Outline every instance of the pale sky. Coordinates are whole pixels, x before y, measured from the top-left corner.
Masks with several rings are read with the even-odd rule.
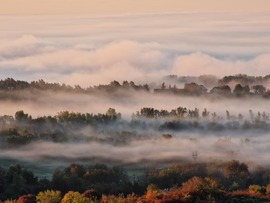
[[[233,11],[242,12],[255,12],[270,11],[270,0],[199,0],[0,0],[0,14],[82,14],[105,15],[130,14],[151,13],[165,13],[194,12],[229,12]]]

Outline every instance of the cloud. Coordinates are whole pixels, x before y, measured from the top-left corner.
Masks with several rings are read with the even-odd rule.
[[[10,58],[0,61],[0,67],[5,70],[8,66],[12,70],[41,75],[45,75],[45,78],[52,73],[61,75],[60,78],[68,78],[74,76],[74,78],[66,81],[74,83],[73,79],[78,78],[74,81],[79,81],[78,76],[82,76],[82,80],[86,74],[90,80],[97,82],[109,82],[114,79],[121,80],[129,80],[141,78],[162,69],[166,59],[166,54],[156,48],[150,43],[140,43],[132,41],[121,41],[119,42],[113,42],[105,45],[93,50],[70,49],[54,50],[22,57]]]
[[[23,36],[14,40],[10,40],[4,39],[0,40],[1,45],[0,49],[1,57],[5,58],[5,57],[9,58],[10,57],[12,58],[17,57],[30,56],[28,55],[36,54],[40,51],[40,47],[39,47],[42,43],[42,41],[31,35],[23,35]]]
[[[10,16],[0,17],[0,22],[3,30],[0,34],[0,67],[2,78],[9,77],[24,80],[33,80],[42,79],[52,82],[79,84],[83,86],[94,85],[98,83],[107,83],[113,80],[131,80],[142,83],[155,81],[165,75],[171,74],[188,75],[215,74],[219,76],[242,73],[253,75],[264,75],[268,74],[270,46],[269,41],[270,30],[269,25],[270,15],[266,13],[172,13],[166,14],[131,15],[109,17],[73,16],[34,16],[38,23],[32,20],[32,16],[22,16],[18,17]]]
[[[235,60],[229,59],[222,59],[200,52],[173,56],[161,49],[159,44],[155,43],[141,43],[134,41],[128,41],[126,40],[109,43],[95,49],[88,50],[79,48],[73,48],[58,50],[37,51],[35,54],[29,54],[29,56],[25,56],[5,58],[0,61],[0,67],[4,72],[8,70],[11,71],[25,73],[34,75],[39,78],[49,78],[49,80],[57,82],[63,82],[71,84],[79,84],[83,86],[95,85],[102,83],[108,83],[113,80],[133,80],[140,83],[156,81],[165,75],[171,74],[197,76],[207,74],[216,75],[220,77],[242,73],[250,75],[265,75],[270,74],[268,70],[270,63],[270,54],[267,53],[259,55],[251,59],[239,59]]]
[[[227,59],[222,60],[200,52],[198,52],[187,55],[180,56],[176,58],[172,66],[171,72],[175,74],[182,75],[186,75],[197,76],[207,74],[212,74],[217,76],[222,77],[226,75],[245,74],[259,76],[263,76],[269,74],[270,54],[263,54],[255,57],[255,58],[248,60],[225,60]]]

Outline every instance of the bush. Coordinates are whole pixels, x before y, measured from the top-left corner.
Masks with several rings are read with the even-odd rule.
[[[61,192],[59,191],[49,190],[47,190],[43,192],[39,192],[36,198],[39,203],[59,203],[61,200]]]
[[[92,200],[99,200],[103,197],[102,196],[100,193],[93,189],[89,189],[91,190],[87,190],[83,193],[83,197],[88,198]]]
[[[89,199],[90,198],[83,197],[83,195],[78,192],[70,191],[69,192],[65,194],[65,195],[61,201],[61,203],[91,203],[94,202]]]
[[[269,195],[270,195],[270,185],[269,183],[266,187],[266,194]]]
[[[254,194],[259,194],[257,195],[261,194],[261,195],[266,193],[266,188],[262,186],[258,185],[250,185],[248,189],[248,191]]]
[[[30,194],[26,195],[24,195],[20,197],[19,198],[17,201],[17,203],[36,203],[36,197],[34,195]]]
[[[194,177],[190,179],[187,182],[183,183],[181,190],[185,199],[189,201],[202,200],[213,200],[219,198],[222,194],[223,193],[220,187],[216,181],[208,177],[204,178],[205,179],[198,177]]]

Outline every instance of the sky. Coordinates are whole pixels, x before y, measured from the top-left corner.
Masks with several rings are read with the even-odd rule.
[[[100,84],[108,83],[113,80],[132,80],[138,83],[152,82],[169,74],[200,76],[199,75],[210,74],[220,76],[242,73],[252,75],[269,75],[270,59],[270,0],[241,0],[227,1],[205,0],[198,1],[192,0],[148,0],[144,1],[120,0],[49,0],[45,1],[37,0],[0,0],[0,62],[1,80],[11,76],[16,79],[29,81],[41,79],[51,82],[67,83],[73,85],[79,84],[84,87]]]
[[[142,0],[68,0],[48,0],[44,1],[40,0],[0,0],[0,13],[3,14],[79,14],[89,14],[104,15],[127,14],[150,13],[161,13],[172,12],[176,13],[183,12],[224,12],[241,11],[245,12],[252,11],[269,11],[270,7],[270,3],[269,0],[235,0],[231,1],[219,0],[221,1],[213,0]]]

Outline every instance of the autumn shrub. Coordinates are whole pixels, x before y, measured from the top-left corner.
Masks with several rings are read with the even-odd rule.
[[[269,195],[270,195],[270,185],[269,183],[266,187],[266,194]]]
[[[133,193],[134,194],[127,195],[126,199],[127,201],[127,203],[137,203],[141,202],[139,197]]]
[[[7,200],[5,200],[4,203],[17,203],[17,200],[9,199]]]
[[[66,193],[61,201],[61,203],[93,203],[93,201],[88,198],[83,197],[83,195],[78,192],[70,191],[67,193]]]
[[[243,202],[261,202],[268,201],[270,200],[269,196],[264,195],[257,193],[251,192],[248,190],[237,190],[239,191],[234,191],[229,193],[230,198],[229,198],[231,203],[232,198],[233,199]]]
[[[156,186],[157,185],[151,184],[147,187],[147,191],[144,197],[145,197],[145,202],[150,203],[160,203],[162,198],[163,198],[164,194],[165,193]]]
[[[255,194],[262,195],[266,193],[266,188],[264,186],[256,185],[250,185],[248,189],[249,192]]]
[[[36,197],[34,195],[30,194],[26,195],[24,195],[20,197],[19,198],[17,201],[17,203],[36,203]]]
[[[140,198],[133,194],[126,196],[128,197],[123,197],[125,196],[121,194],[117,196],[113,195],[105,196],[102,197],[102,201],[100,202],[105,203],[144,203],[144,201],[141,201]]]
[[[61,200],[61,192],[59,191],[49,190],[47,190],[43,192],[39,192],[37,196],[36,197],[36,198],[38,202],[39,203],[59,203]]]
[[[218,199],[222,196],[223,192],[220,187],[218,183],[214,179],[207,177],[203,179],[203,178],[198,177],[194,177],[190,179],[187,182],[183,183],[181,190],[185,199],[188,201],[194,202],[196,200],[211,200]]]
[[[102,196],[100,193],[93,189],[89,189],[91,190],[87,190],[83,193],[83,197],[88,198],[92,200],[99,200],[103,197]]]
[[[184,202],[183,194],[182,193],[180,189],[178,188],[174,189],[173,189],[167,192],[163,197],[161,202],[164,203],[180,203]]]

